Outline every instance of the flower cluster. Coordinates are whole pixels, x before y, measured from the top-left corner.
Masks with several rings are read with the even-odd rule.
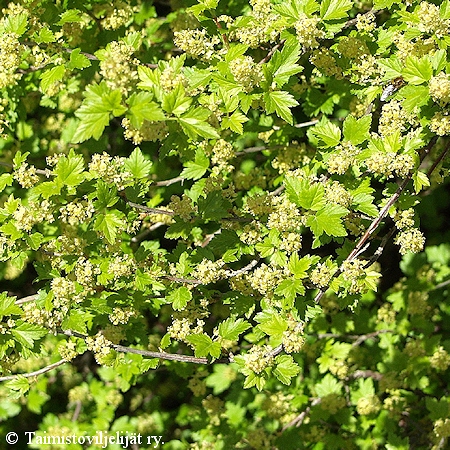
[[[429,127],[432,132],[438,134],[436,135],[442,136],[450,134],[450,115],[446,112],[437,111],[433,116],[430,121]]]
[[[226,163],[231,159],[235,157],[235,152],[233,147],[231,143],[220,138],[214,145],[212,149],[212,160],[211,158],[212,163],[217,165],[226,167]]]
[[[425,238],[421,231],[416,228],[409,228],[400,232],[395,239],[395,243],[400,246],[400,253],[403,255],[408,252],[417,253],[424,249]]]
[[[248,245],[253,245],[261,241],[262,237],[262,228],[260,222],[257,221],[253,221],[248,224],[244,225],[239,235],[239,239],[244,243]]]
[[[97,333],[94,337],[88,336],[85,341],[88,349],[93,352],[96,360],[99,364],[104,364],[107,362],[107,358],[110,354],[112,350],[111,345],[112,347],[112,342],[106,339],[101,333]]]
[[[203,333],[204,320],[198,319],[195,321],[191,318],[184,317],[182,318],[173,318],[172,323],[167,329],[167,331],[172,338],[182,341],[185,341],[186,337],[191,334],[199,334]]]
[[[244,360],[245,368],[250,371],[254,373],[258,374],[262,372],[273,364],[274,360],[273,356],[270,354],[270,350],[271,350],[269,346],[259,346],[255,345],[243,356]]]
[[[295,410],[293,409],[292,402],[294,399],[294,394],[286,394],[281,391],[277,391],[266,398],[263,403],[262,407],[267,413],[269,417],[277,419],[281,419],[281,423],[286,423],[289,421],[288,419]]]
[[[415,166],[414,158],[408,153],[397,154],[393,152],[388,152],[374,151],[365,161],[365,165],[370,172],[383,177],[392,178],[394,174],[400,177],[406,177]]]
[[[270,213],[274,210],[272,203],[273,197],[266,193],[262,193],[251,196],[246,197],[246,201],[244,211],[249,213],[255,217],[260,217],[266,215]]]
[[[28,167],[28,163],[22,163],[21,166],[14,170],[14,177],[23,188],[32,188],[35,184],[39,182],[39,177],[36,172],[36,168],[33,166]]]
[[[408,293],[407,309],[407,313],[411,315],[424,316],[430,312],[430,306],[428,303],[429,296],[427,292],[417,291],[412,291]]]
[[[324,288],[328,286],[333,276],[337,269],[335,265],[331,260],[328,260],[323,263],[319,263],[312,271],[310,277],[311,282],[315,285],[320,288]]]
[[[225,407],[224,403],[221,399],[210,394],[206,398],[202,400],[202,405],[207,413],[211,424],[218,426],[220,423],[220,419],[221,415],[225,412]]]
[[[449,30],[449,20],[442,19],[441,16],[439,7],[431,3],[425,1],[421,1],[419,7],[418,6],[417,16],[419,20],[417,27],[421,32],[434,35],[438,38],[442,38],[448,34]]]
[[[120,255],[116,254],[111,259],[108,269],[108,273],[112,275],[115,281],[123,277],[128,277],[133,274],[136,268],[135,260],[131,255],[127,254]]]
[[[396,313],[391,304],[387,303],[383,305],[377,310],[377,321],[378,323],[383,322],[387,324],[394,324],[395,322],[396,317]]]
[[[55,308],[59,308],[67,312],[71,302],[75,299],[76,287],[74,281],[68,279],[64,277],[56,277],[51,280],[51,288],[53,292],[54,298],[53,304]]]
[[[276,268],[271,266],[267,266],[266,264],[262,264],[262,265],[253,271],[253,273],[248,275],[248,279],[253,289],[263,295],[271,297],[274,291],[280,282],[285,279],[285,275],[282,270]]]
[[[438,348],[429,359],[431,367],[439,371],[446,371],[447,369],[450,365],[450,356],[448,352],[441,346],[438,347]]]
[[[95,209],[91,201],[87,200],[76,200],[69,203],[60,208],[59,213],[59,218],[63,223],[67,223],[70,225],[77,225],[81,224],[85,222],[91,218],[95,212]]]
[[[337,48],[338,52],[343,56],[350,59],[361,60],[371,53],[370,52],[366,44],[363,40],[353,36],[344,36],[339,42]]]
[[[354,294],[359,293],[364,291],[364,279],[366,275],[366,272],[364,268],[366,262],[358,259],[351,261],[344,261],[341,267],[343,280],[350,283],[348,289],[349,293]]]
[[[401,391],[398,389],[388,389],[389,396],[384,399],[383,404],[383,408],[389,412],[389,416],[394,418],[398,418],[405,409],[406,403],[405,398],[401,396]]]
[[[433,431],[434,437],[438,444],[438,445],[432,447],[433,450],[443,448],[442,446],[450,436],[450,419],[446,417],[444,421],[441,417],[434,422]]]
[[[410,228],[414,226],[414,211],[412,208],[408,208],[408,209],[396,212],[393,218],[395,225],[398,230],[401,230],[406,228]]]
[[[34,324],[43,326],[47,328],[50,332],[54,332],[56,334],[57,329],[61,324],[67,312],[67,307],[64,312],[62,309],[55,309],[51,310],[41,309],[37,308],[33,302],[29,302],[24,305],[23,308],[24,313],[22,317],[24,321]]]
[[[302,216],[296,204],[290,201],[286,195],[283,194],[273,198],[272,203],[274,211],[269,214],[267,222],[267,227],[270,229],[276,228],[280,231],[297,231],[302,224]]]
[[[221,39],[217,36],[208,37],[206,29],[185,29],[187,30],[175,31],[174,34],[174,42],[176,46],[195,58],[204,59],[208,61],[212,59],[216,53],[215,46],[221,43]]]
[[[225,264],[223,260],[212,261],[208,259],[203,259],[196,267],[192,274],[193,277],[204,285],[216,282],[217,281],[224,277],[225,273],[223,267]]]
[[[357,30],[362,33],[366,33],[366,34],[370,33],[376,28],[375,15],[371,12],[364,14],[358,14],[356,18],[357,19],[356,26]]]
[[[409,357],[407,358],[417,358],[421,357],[425,355],[425,350],[423,347],[423,342],[417,339],[412,339],[407,342],[406,343],[403,349],[403,353]]]
[[[58,351],[63,360],[69,361],[73,360],[79,353],[76,349],[76,344],[74,341],[70,340],[68,341],[63,341],[58,347]]]
[[[20,37],[15,33],[3,33],[0,40],[0,89],[13,85],[21,78],[21,74],[16,72],[21,62],[22,56],[25,49],[18,39]],[[5,17],[2,22],[6,19]],[[3,27],[4,23],[2,23]]]
[[[101,154],[96,154],[92,155],[91,161],[88,166],[90,175],[95,178],[99,178],[108,183],[116,185],[119,190],[125,189],[124,188],[131,178],[131,174],[124,169],[124,164],[125,158],[119,157],[117,156],[113,158],[105,152]]]
[[[300,12],[299,18],[294,25],[296,31],[297,37],[300,43],[304,49],[311,49],[319,47],[319,42],[317,40],[324,39],[326,35],[325,31],[319,28],[318,26],[321,20],[319,17],[313,17],[309,18],[306,14]]]
[[[194,376],[189,379],[188,388],[193,392],[194,396],[199,397],[204,397],[207,387],[205,381],[201,379],[202,375],[198,372],[194,374]]]
[[[340,395],[336,393],[332,393],[325,396],[321,398],[321,402],[320,404],[321,408],[325,410],[334,415],[341,409],[346,406],[346,402],[345,398]]]
[[[356,408],[358,413],[361,415],[368,415],[377,413],[380,409],[381,405],[379,398],[375,395],[368,395],[370,396],[361,397],[357,402]]]
[[[282,250],[286,251],[287,253],[291,253],[300,250],[302,247],[302,237],[300,232],[294,232],[284,231],[280,234],[281,240],[279,247]]]
[[[114,309],[113,307],[113,312],[108,315],[109,319],[113,325],[123,324],[127,324],[130,318],[138,316],[137,315],[137,311],[133,308],[129,307],[125,308],[121,308],[115,307]]]
[[[240,84],[243,88],[245,92],[249,92],[255,87],[259,86],[259,84],[263,78],[263,74],[262,69],[260,65],[254,62],[252,57],[247,55],[236,58],[229,63],[229,68],[236,82]]]
[[[325,160],[329,173],[342,175],[347,171],[349,167],[355,164],[356,160],[356,156],[360,153],[360,149],[359,149],[348,141],[344,141],[336,147],[336,151],[330,154]]]
[[[404,131],[406,129],[407,115],[402,107],[401,103],[395,100],[389,102],[384,104],[382,108],[378,129],[381,136],[385,137],[395,133]]]
[[[337,181],[333,181],[332,183],[325,186],[325,197],[328,202],[336,204],[348,208],[353,202],[353,197],[346,189],[342,184]]]
[[[126,24],[132,17],[133,13],[133,8],[126,2],[119,0],[114,0],[112,3],[95,4],[93,8],[93,12],[96,17],[101,17],[100,23],[102,27],[106,30],[115,30]]]
[[[132,56],[135,51],[134,47],[131,46],[122,41],[113,41],[107,45],[104,51],[98,53],[100,61],[100,73],[107,85],[112,90],[118,89],[125,94],[130,90],[135,79],[137,79],[137,71],[135,67],[135,61],[132,60]]]
[[[95,282],[95,277],[101,273],[100,268],[96,266],[90,261],[84,257],[80,257],[76,262],[74,272],[77,282],[81,285],[86,289],[90,289],[94,286]]]
[[[280,174],[281,173],[285,173],[289,171],[297,168],[307,164],[310,159],[306,154],[306,146],[304,143],[298,144],[297,142],[293,142],[289,145],[283,146],[278,152],[276,156],[272,161],[271,164],[273,168],[278,170]]]
[[[159,81],[161,86],[165,91],[169,92],[173,90],[180,85],[185,87],[188,85],[188,81],[186,77],[183,73],[176,73],[172,67],[168,66],[161,72]]]
[[[305,339],[303,336],[303,329],[297,329],[297,324],[291,324],[288,330],[284,331],[282,339],[283,348],[286,353],[296,353],[301,350],[305,343]]]
[[[123,118],[121,124],[124,129],[124,135],[125,139],[132,141],[136,145],[138,145],[144,141],[154,141],[152,142],[160,141],[166,138],[168,134],[168,128],[165,121],[160,121],[157,122],[144,120],[144,121],[140,128],[136,128],[132,125],[130,120],[126,118]]]
[[[313,51],[310,57],[310,62],[320,70],[324,75],[335,77],[336,79],[340,79],[343,77],[342,70],[337,64],[336,59],[332,51],[326,48],[320,48]]]
[[[20,205],[13,214],[13,217],[15,221],[15,225],[17,229],[30,232],[34,225],[40,223],[44,222],[50,223],[54,222],[53,209],[53,205],[49,200],[45,200],[40,203],[36,202],[31,202],[26,206]]]
[[[252,48],[256,48],[262,44],[270,40],[274,41],[282,29],[282,24],[277,24],[276,28],[274,25],[279,18],[279,15],[272,11],[272,4],[270,0],[250,0],[250,4],[252,8],[250,19],[245,25],[241,25],[232,31],[229,37],[233,40],[237,40],[246,45]],[[232,21],[228,21],[227,26],[229,27],[234,24]]]
[[[439,74],[431,78],[429,82],[429,88],[430,96],[441,106],[443,106],[450,102],[450,79],[449,75],[441,71]]]
[[[190,220],[191,216],[197,212],[197,207],[193,205],[192,200],[184,193],[181,198],[179,196],[173,195],[169,204],[168,203],[168,208],[173,211],[176,216],[178,216],[184,220]]]
[[[247,173],[240,171],[235,171],[232,176],[236,189],[246,191],[253,187],[259,187],[263,189],[267,188],[267,173],[265,169],[261,167],[256,167]]]

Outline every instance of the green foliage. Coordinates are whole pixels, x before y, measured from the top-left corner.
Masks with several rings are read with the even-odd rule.
[[[318,0],[184,1],[165,3],[112,1],[31,2],[26,0],[3,5],[0,34],[0,431],[19,433],[17,448],[49,448],[39,440],[46,436],[95,436],[99,432],[145,438],[141,448],[194,449],[445,448],[449,441],[450,308],[446,304],[450,275],[450,249],[446,215],[448,208],[450,71],[449,58],[450,2]],[[69,443],[72,449],[100,447],[87,441]],[[23,439],[25,431],[35,433],[29,446]]]

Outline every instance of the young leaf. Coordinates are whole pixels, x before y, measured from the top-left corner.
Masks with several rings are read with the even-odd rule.
[[[150,121],[162,121],[166,118],[161,108],[156,103],[152,101],[153,95],[147,92],[140,92],[138,93],[133,93],[127,101],[129,106],[129,110],[125,117],[130,119],[132,125],[136,128],[140,128],[145,120]]]
[[[47,92],[47,91],[51,85],[63,79],[66,70],[63,65],[59,65],[45,71],[40,75],[41,80],[41,88],[43,92]]]
[[[196,357],[206,357],[210,355],[214,358],[219,358],[221,353],[221,346],[219,342],[213,342],[211,338],[205,334],[197,334],[193,335],[187,336],[186,340],[191,343],[194,347],[194,352]]]
[[[162,102],[162,107],[168,114],[172,114],[176,116],[180,116],[187,111],[192,103],[192,98],[185,95],[185,91],[183,86],[180,83],[176,88],[169,92],[164,94]]]
[[[325,204],[324,194],[325,190],[323,185],[319,183],[310,184],[309,180],[291,177],[286,177],[285,184],[289,199],[299,206],[308,210],[312,210],[316,211],[322,208]]]
[[[119,216],[120,213],[117,210],[116,213],[112,212],[102,213],[97,215],[94,226],[94,230],[101,232],[105,237],[110,244],[114,243],[117,235],[118,229],[123,227],[123,222]]]
[[[423,83],[428,82],[431,78],[433,74],[433,68],[428,56],[424,56],[420,58],[414,55],[410,55],[406,57],[405,63],[405,67],[402,72],[402,75],[405,81],[414,85],[419,85]]]
[[[336,380],[330,373],[327,373],[322,379],[315,387],[316,394],[321,398],[325,397],[331,394],[341,394],[341,383]]]
[[[194,161],[189,161],[185,163],[185,167],[181,173],[180,176],[187,179],[191,179],[196,180],[201,178],[205,174],[209,167],[210,162],[209,160],[201,149],[197,149],[196,152]]]
[[[223,196],[221,192],[217,191],[213,191],[208,194],[206,198],[201,197],[198,201],[198,207],[200,215],[203,219],[216,220],[220,220],[228,215],[228,211],[229,203]]]
[[[71,186],[77,186],[83,181],[85,177],[83,173],[84,171],[84,161],[82,156],[75,154],[74,150],[71,149],[68,156],[64,155],[60,157],[55,168],[54,172],[56,176],[56,181],[62,185]]]
[[[348,115],[344,121],[343,127],[343,131],[344,139],[350,141],[353,145],[357,145],[365,141],[369,138],[369,130],[371,125],[372,119],[372,115],[366,115],[360,118],[361,119],[357,119],[352,115]]]
[[[125,161],[124,167],[137,179],[140,179],[148,177],[152,166],[152,162],[146,159],[138,146],[129,156]]]
[[[343,18],[348,16],[347,11],[351,9],[353,5],[353,0],[323,0],[320,5],[320,17],[324,20],[335,20]]]
[[[300,373],[300,369],[297,363],[295,363],[291,355],[278,355],[275,360],[276,366],[273,372],[279,381],[286,385],[291,385],[291,379],[296,376]]]
[[[192,295],[191,291],[187,288],[182,286],[170,292],[166,297],[167,301],[171,303],[173,308],[176,310],[183,310],[186,306],[188,302],[192,299]]]
[[[267,66],[267,68],[271,74],[274,82],[276,83],[279,88],[288,82],[291,76],[302,71],[302,67],[297,63],[300,56],[301,49],[297,39],[292,37],[286,41],[281,52],[277,50],[273,55]]]
[[[319,139],[319,147],[333,147],[339,144],[341,137],[341,131],[338,126],[334,124],[327,120],[325,115],[322,120],[318,123],[311,129],[311,133]]]
[[[71,70],[76,69],[83,69],[91,66],[91,62],[90,61],[85,55],[81,54],[81,49],[79,48],[75,48],[70,54],[70,60],[67,64],[67,68]]]
[[[48,330],[38,325],[28,323],[21,320],[17,320],[16,325],[12,330],[11,328],[11,333],[17,342],[18,342],[24,347],[32,349],[35,341],[48,334]]]
[[[22,312],[22,308],[21,310],[20,306],[15,304],[16,298],[14,297],[9,297],[6,292],[4,292],[0,294],[0,320],[5,316],[16,315],[20,315]]]
[[[269,317],[264,317],[264,321],[261,322],[258,326],[258,328],[268,335],[276,338],[281,339],[283,334],[287,329],[288,325],[285,319],[281,315],[277,314],[271,314],[267,316]]]
[[[226,340],[234,341],[238,340],[240,334],[241,334],[252,326],[249,323],[241,318],[236,319],[235,317],[229,317],[229,318],[221,322],[218,327],[219,336]]]
[[[97,140],[102,136],[104,129],[109,123],[111,115],[118,116],[126,112],[126,107],[121,104],[122,96],[120,90],[110,90],[104,81],[99,84],[94,84],[87,86],[85,93],[85,98],[80,108],[74,114],[81,120],[73,137],[73,143],[80,143],[92,137]]]
[[[222,129],[226,129],[228,128],[235,132],[239,134],[243,134],[243,125],[241,125],[249,120],[244,114],[243,114],[237,110],[236,109],[231,116],[225,117],[222,119],[221,126]]]
[[[271,114],[275,112],[277,116],[281,118],[291,125],[293,124],[293,118],[291,113],[290,108],[298,105],[298,103],[291,94],[285,91],[268,91],[270,92],[265,92],[263,97],[267,114]]]
[[[198,136],[215,139],[219,138],[219,134],[217,132],[207,121],[210,115],[209,111],[203,108],[195,108],[197,109],[192,109],[177,119],[186,135],[192,139],[194,139]]]
[[[313,215],[309,216],[306,223],[308,227],[310,227],[316,238],[320,237],[324,232],[329,236],[339,237],[348,235],[342,223],[342,217],[348,214],[348,210],[341,206],[329,204]]]
[[[292,308],[295,298],[299,295],[305,295],[305,288],[301,280],[297,279],[286,279],[281,281],[275,290],[275,294],[276,294],[286,299],[282,306],[286,309]]]
[[[412,176],[415,192],[417,194],[421,191],[423,187],[427,187],[431,185],[429,179],[426,174],[420,171],[416,171],[418,172],[414,172]]]
[[[8,173],[3,173],[5,174],[0,175],[0,192],[2,192],[5,188],[7,186],[11,186],[13,182],[13,175]]]

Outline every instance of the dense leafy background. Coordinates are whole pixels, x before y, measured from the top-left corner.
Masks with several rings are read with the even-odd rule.
[[[22,437],[16,448],[26,448],[23,432],[36,431],[38,435],[94,435],[98,431],[163,435],[164,449],[445,448],[450,434],[450,410],[447,392],[450,357],[448,291],[450,272],[448,170],[450,85],[448,55],[450,23],[450,2],[317,0],[191,1],[153,2],[143,1],[21,1],[3,5],[0,21],[0,292],[0,435],[14,430]],[[70,448],[35,444],[31,448]]]

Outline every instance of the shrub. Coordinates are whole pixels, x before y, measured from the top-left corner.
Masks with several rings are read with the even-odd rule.
[[[448,61],[450,2],[321,0],[180,1],[153,3],[140,0],[125,2],[24,0],[6,5],[0,23],[1,152],[0,199],[0,317],[1,425],[2,434],[16,433],[22,448],[98,448],[109,435],[109,449],[135,447],[172,449],[445,448],[450,431],[447,369],[450,365],[448,323],[450,311],[445,302],[450,272],[450,248],[445,218],[450,122],[450,68]]]

